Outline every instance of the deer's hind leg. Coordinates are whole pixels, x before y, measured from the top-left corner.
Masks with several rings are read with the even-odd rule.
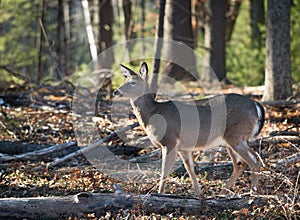
[[[250,168],[251,172],[251,191],[257,191],[258,187],[259,177],[258,173],[259,173],[261,165],[255,153],[252,149],[250,149],[246,141],[242,141],[237,145],[232,147],[232,149],[236,155],[237,154]]]
[[[236,155],[230,147],[226,147],[227,150],[232,160],[233,166],[233,171],[227,183],[223,188],[220,193],[222,195],[227,194],[232,187],[235,183],[237,179],[241,176],[245,168],[245,164],[246,165],[243,160]]]

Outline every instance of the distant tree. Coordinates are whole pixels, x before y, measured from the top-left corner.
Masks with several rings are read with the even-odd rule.
[[[241,7],[242,0],[229,0],[226,15],[226,27],[225,38],[226,42],[229,42],[231,38],[235,24],[236,21],[240,10],[240,5]]]
[[[109,48],[113,45],[113,32],[112,28],[113,22],[113,10],[111,2],[111,0],[100,0],[99,5],[99,27],[100,31],[99,38],[99,44],[100,52],[101,52]],[[111,68],[111,66],[114,61],[113,53],[111,52],[112,53],[107,53],[105,57],[104,65],[103,67],[107,68]]]
[[[65,64],[64,60],[65,54],[64,55],[65,49],[64,38],[65,34],[65,30],[64,13],[64,0],[58,0],[58,7],[57,26],[57,45],[56,50],[57,70],[54,75],[55,79],[61,80],[63,77],[63,76],[65,69]]]
[[[94,33],[91,22],[91,18],[89,6],[89,2],[86,0],[81,0],[83,11],[85,23],[88,40],[90,47],[90,51],[93,63],[95,67],[97,64],[97,56],[98,52],[97,47],[95,40]],[[98,30],[98,29],[99,28],[95,29]]]
[[[42,77],[43,69],[42,61],[43,53],[43,45],[42,43],[44,38],[43,35],[42,30],[42,26],[44,22],[44,16],[45,2],[44,0],[40,0],[39,7],[39,12],[37,24],[37,44],[36,42],[37,53],[36,78],[36,82],[38,82],[39,83]]]
[[[37,18],[40,18],[40,12],[39,7],[40,3],[39,0],[28,1],[24,0],[20,0],[16,1],[0,1],[0,67],[0,80],[4,80],[5,77],[9,80],[13,79],[12,75],[20,79],[33,80],[34,82],[37,78],[36,73],[37,71],[38,59],[37,38],[41,36],[38,32],[38,26]],[[9,69],[14,71],[6,71]]]
[[[208,65],[204,65],[201,75],[201,80],[209,82],[213,80],[213,74],[212,69],[217,77],[219,81],[226,80],[225,44],[226,22],[226,12],[228,1],[226,0],[208,0],[208,4],[207,15],[205,26],[205,48],[207,48],[205,54],[205,59]]]
[[[252,46],[256,47],[261,48],[262,46],[263,41],[262,36],[261,26],[265,25],[265,13],[264,0],[250,0],[250,16],[251,32],[251,36]]]
[[[194,49],[194,45],[193,31],[191,23],[191,0],[166,0],[164,22],[164,36],[165,38],[180,42]],[[189,80],[193,78],[190,72],[196,73],[196,65],[195,56],[193,52],[189,54],[183,54],[178,51],[171,45],[167,43],[165,51],[169,60],[166,64],[165,74],[177,80]],[[176,64],[176,60],[184,61],[184,68]]]
[[[65,75],[68,76],[72,75],[73,70],[72,67],[72,62],[71,43],[71,34],[70,15],[70,4],[72,4],[71,1],[64,1],[64,16],[65,30],[64,41],[64,45],[65,51],[64,49],[65,57]]]
[[[266,45],[266,56],[265,79],[265,89],[263,97],[264,100],[273,100],[286,99],[292,95],[291,61],[290,56],[290,14],[291,0],[268,0],[267,7],[267,22]]]
[[[154,46],[155,46],[155,58],[156,58],[153,65],[153,73],[151,81],[151,91],[155,93],[157,91],[158,83],[158,77],[160,66],[160,60],[162,47],[162,43],[159,39],[163,38],[164,34],[164,30],[163,28],[164,24],[165,8],[166,0],[160,0],[159,13],[159,17],[157,22],[156,31],[156,35],[157,39]]]
[[[100,63],[100,64],[102,68],[111,69],[112,65],[114,61],[114,57],[113,50],[109,50],[109,52],[103,52],[106,50],[112,46],[113,46],[113,32],[112,28],[113,24],[113,10],[111,2],[111,0],[100,0],[99,5],[99,19],[100,23],[99,24],[100,31],[99,38],[99,44],[100,52],[102,52],[103,62],[104,63]],[[112,83],[111,78],[107,78],[104,83],[103,86],[106,90],[108,94],[108,97],[110,97],[112,89]]]
[[[132,9],[133,5],[131,0],[122,0],[122,4],[123,8],[122,7],[124,14],[124,23],[125,23],[124,27],[124,31],[126,39],[127,40],[134,38],[135,35],[134,30],[134,22]]]

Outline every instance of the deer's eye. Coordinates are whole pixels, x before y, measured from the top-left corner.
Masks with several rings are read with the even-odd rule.
[[[129,83],[132,85],[130,86],[135,86],[137,84],[135,83],[137,82],[133,81]]]

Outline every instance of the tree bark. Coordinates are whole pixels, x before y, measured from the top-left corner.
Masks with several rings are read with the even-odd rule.
[[[132,18],[133,20],[132,11],[132,1],[128,0],[122,0],[122,4],[123,8],[122,9],[124,13],[124,20],[125,24],[124,29],[126,40],[127,40],[131,39],[132,33],[132,27],[133,23]]]
[[[229,3],[228,7],[228,11],[226,13],[226,31],[225,36],[226,42],[229,42],[231,38],[233,32],[234,26],[238,16],[240,9],[240,5],[241,7],[242,0],[230,0]]]
[[[100,52],[104,51],[111,47],[113,44],[113,33],[112,29],[113,19],[113,10],[111,2],[111,0],[101,0],[99,6],[99,26],[100,30],[99,39],[99,44]],[[104,54],[107,55],[104,57],[102,67],[110,69],[114,61],[113,53],[112,52]]]
[[[264,0],[250,0],[250,14],[251,34],[251,42],[253,47],[256,47],[261,48],[262,46],[262,33],[260,27],[260,26],[265,25],[265,23]]]
[[[157,92],[158,82],[158,77],[160,65],[161,52],[162,48],[162,41],[159,39],[162,39],[164,35],[164,29],[163,31],[164,24],[165,8],[166,0],[160,0],[159,17],[158,22],[157,20],[157,25],[156,30],[157,28],[156,36],[157,38],[155,44],[155,58],[153,68],[153,72],[151,80],[151,90],[154,94],[155,93]]]
[[[93,63],[94,63],[94,67],[98,66],[97,65],[97,47],[95,41],[94,35],[92,30],[91,19],[88,5],[89,5],[87,0],[81,0],[83,11],[85,23],[86,29],[87,34],[90,47],[90,51]]]
[[[63,78],[63,73],[65,72],[64,59],[64,35],[65,31],[64,12],[64,0],[58,0],[58,10],[57,25],[58,23],[57,30],[57,47],[56,51],[57,57],[56,56],[57,62],[57,67],[59,71],[56,71],[55,75],[55,79],[60,80]]]
[[[266,101],[271,100],[278,100],[285,99],[289,98],[292,94],[291,62],[290,55],[290,14],[291,0],[283,0],[279,1],[273,0],[268,0],[267,9],[267,22],[266,45],[266,56],[265,79],[265,91],[262,99]]]
[[[121,210],[135,210],[147,215],[152,213],[163,214],[173,213],[179,211],[184,215],[193,215],[200,216],[204,214],[207,209],[215,211],[234,210],[239,210],[246,207],[248,209],[254,206],[258,206],[260,207],[267,203],[268,199],[258,198],[253,198],[246,196],[228,199],[226,198],[208,199],[201,201],[197,199],[171,195],[143,195],[120,193],[102,193],[98,194],[94,193],[87,193],[83,192],[73,196],[26,198],[4,198],[0,199],[0,218],[61,218],[62,216],[77,215],[92,213],[96,213],[99,215],[105,215],[108,211],[114,214]]]
[[[38,50],[37,57],[37,71],[36,82],[39,83],[42,77],[43,72],[42,63],[42,58],[43,46],[42,42],[43,38],[42,28],[40,24],[40,22],[43,23],[44,19],[44,14],[45,4],[44,0],[40,0],[39,7],[39,16],[37,24],[37,35],[38,33],[37,40],[37,52]]]
[[[89,1],[89,7],[91,22],[94,38],[95,43],[97,50],[98,54],[101,49],[100,48],[100,13],[99,15],[100,9],[100,0],[91,0],[93,1]]]
[[[65,28],[64,37],[64,45],[65,63],[65,74],[66,76],[70,76],[72,75],[72,71],[71,54],[71,41],[70,18],[70,9],[69,5],[71,4],[70,1],[64,1],[64,14],[63,12],[64,18],[64,23]]]
[[[225,52],[226,54],[225,47],[225,38],[226,22],[225,16],[227,5],[227,0],[208,0],[208,16],[207,21],[205,25],[205,47],[209,48],[205,54],[205,59],[208,65],[204,65],[202,73],[201,78],[204,81],[210,82],[214,81],[216,75],[219,81],[225,80],[226,76],[226,63],[225,56],[226,58]]]
[[[165,66],[165,74],[170,77],[176,80],[187,81],[194,79],[197,77],[193,75],[197,75],[196,66],[196,62],[194,53],[192,49],[194,49],[194,40],[192,27],[191,22],[191,0],[166,0],[165,12],[164,23],[164,34],[165,38],[180,42],[192,48],[188,53],[182,53],[176,49],[173,44],[167,44],[165,51],[167,59]],[[176,64],[177,59],[181,61],[179,62],[185,66],[180,66]]]

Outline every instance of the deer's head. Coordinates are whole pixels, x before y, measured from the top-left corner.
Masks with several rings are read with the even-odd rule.
[[[114,91],[114,95],[117,96],[121,96],[126,97],[132,99],[136,99],[141,96],[147,93],[148,93],[149,88],[148,83],[148,67],[147,65],[144,61],[141,65],[139,72],[140,74],[135,73],[135,72],[128,68],[122,65],[120,65],[120,69],[122,73],[126,78],[126,82],[117,89]]]

